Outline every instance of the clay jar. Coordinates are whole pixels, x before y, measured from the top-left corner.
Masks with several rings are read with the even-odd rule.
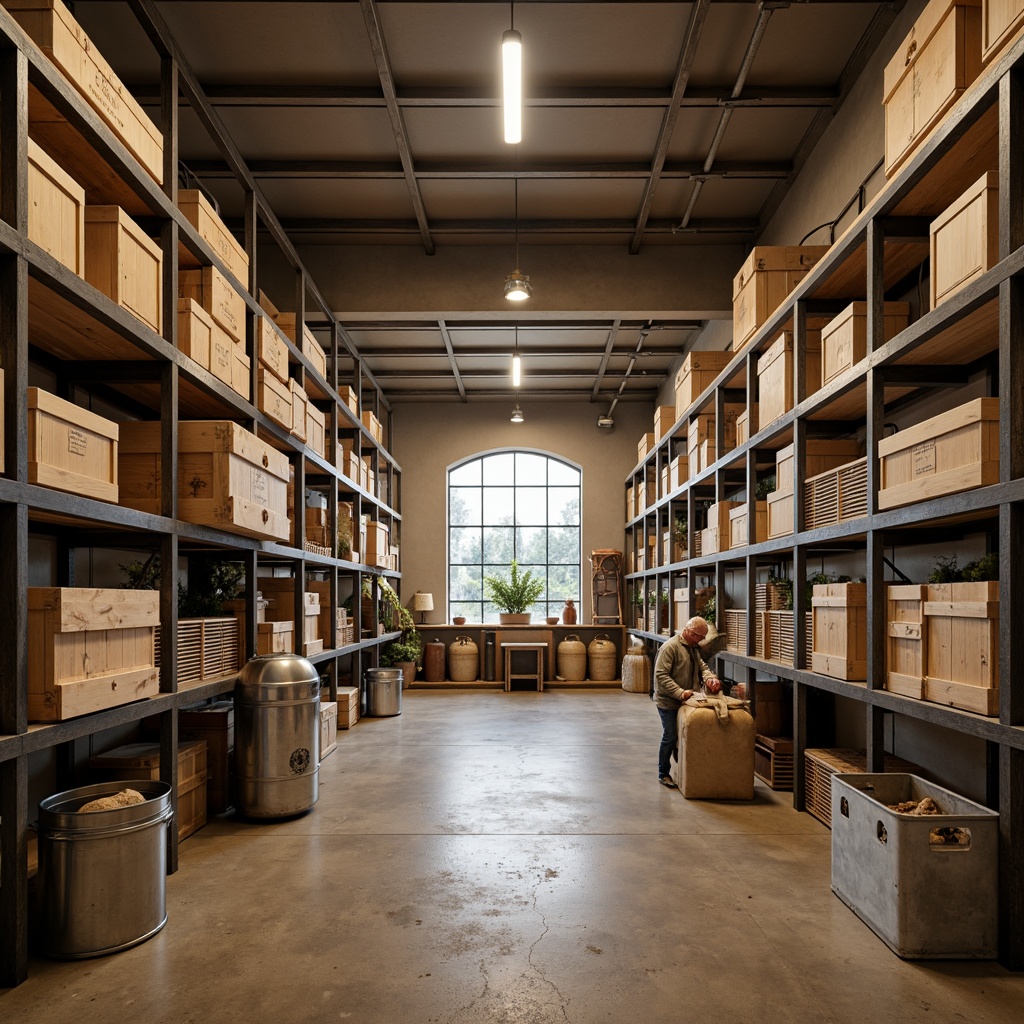
[[[567,599],[562,612],[562,623],[565,625],[575,625],[577,621],[577,613],[573,599]]]

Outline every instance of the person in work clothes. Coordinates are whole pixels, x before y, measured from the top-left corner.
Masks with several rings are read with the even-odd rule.
[[[718,678],[702,658],[699,645],[707,636],[709,627],[706,620],[698,616],[689,619],[678,634],[661,646],[655,665],[654,699],[662,724],[663,731],[658,755],[658,777],[661,784],[670,787],[676,787],[670,773],[670,759],[677,747],[677,719],[679,707],[704,685],[709,692],[716,693],[722,689]]]

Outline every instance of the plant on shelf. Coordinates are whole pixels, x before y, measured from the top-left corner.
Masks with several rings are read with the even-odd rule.
[[[927,582],[935,584],[962,582],[982,582],[997,581],[999,577],[998,555],[990,553],[981,558],[967,563],[961,569],[956,556],[939,556]]]
[[[774,473],[769,473],[762,477],[757,483],[755,487],[755,501],[765,501],[768,495],[776,490],[776,478]]]
[[[485,575],[483,580],[487,596],[500,611],[503,623],[509,623],[509,616],[515,617],[512,621],[521,620],[527,624],[530,620],[530,608],[544,593],[545,586],[544,581],[533,576],[532,571],[521,572],[517,562],[514,558],[510,563],[508,576]]]
[[[126,579],[124,589],[154,590],[159,589],[161,576],[161,565],[159,553],[152,553],[145,562],[135,561],[125,564],[120,562],[118,566],[125,575]]]
[[[416,665],[422,655],[422,639],[410,611],[401,603],[397,594],[385,578],[379,576],[377,579],[382,605],[389,609],[401,632],[400,637],[385,644],[379,654],[380,665],[384,667],[402,667],[407,685],[415,679]]]
[[[189,584],[178,583],[178,610],[179,618],[217,617],[222,615],[224,602],[237,597],[245,580],[245,565],[240,562],[219,560],[189,566]]]

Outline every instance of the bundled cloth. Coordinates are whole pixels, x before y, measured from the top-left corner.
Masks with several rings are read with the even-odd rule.
[[[721,694],[714,695],[695,693],[684,703],[684,706],[699,708],[707,708],[715,712],[718,722],[723,725],[727,723],[730,711],[748,708],[748,700],[735,698]]]

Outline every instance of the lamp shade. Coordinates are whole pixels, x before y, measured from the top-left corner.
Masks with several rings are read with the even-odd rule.
[[[419,612],[423,612],[432,611],[434,607],[432,594],[428,593],[416,592],[412,599],[412,611]]]

